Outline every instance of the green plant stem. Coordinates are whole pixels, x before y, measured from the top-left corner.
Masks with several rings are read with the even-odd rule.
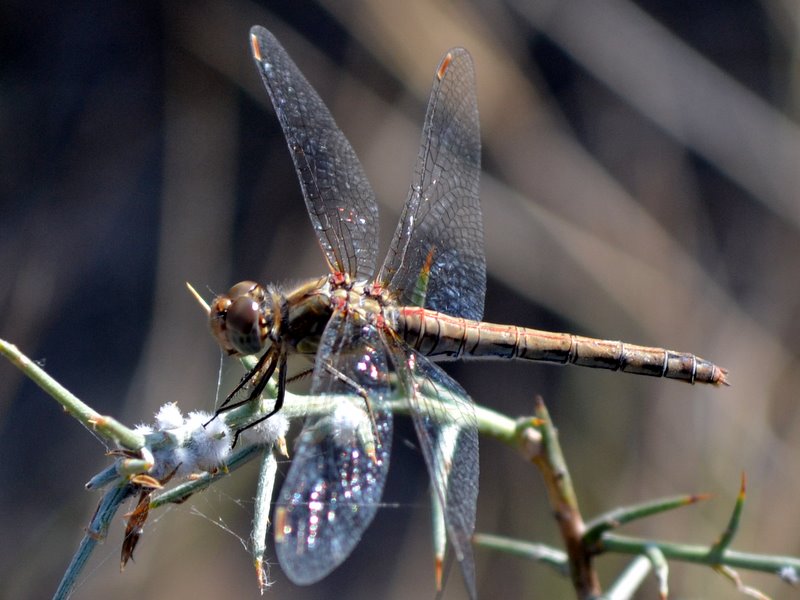
[[[155,496],[150,504],[152,509],[168,503],[181,502],[193,494],[211,485],[215,479],[225,476],[229,472],[234,471],[257,456],[260,447],[251,445],[243,448],[235,453],[220,470],[214,473],[205,473],[194,479],[178,485]],[[515,420],[483,407],[476,407],[476,411],[479,431],[519,447],[524,437],[530,437],[530,433],[520,428]],[[328,413],[332,400],[320,401],[312,397],[286,393],[283,410],[288,418]],[[245,425],[271,408],[253,403],[232,410],[225,414],[226,424],[232,428]],[[408,403],[401,401],[392,401],[391,408],[397,414],[408,414]]]
[[[97,544],[105,539],[108,527],[122,502],[135,493],[136,489],[133,485],[124,484],[113,488],[107,491],[100,502],[81,542],[62,578],[52,600],[65,600],[69,598],[73,591],[79,576]]]
[[[586,531],[584,535],[584,542],[590,546],[605,532],[619,527],[634,520],[645,518],[663,512],[686,506],[706,499],[710,496],[703,494],[689,494],[654,500],[630,506],[620,507],[594,518],[586,524]]]
[[[128,450],[137,451],[144,446],[145,440],[143,435],[123,425],[111,417],[102,415],[80,400],[51,377],[33,361],[25,355],[14,345],[0,338],[0,352],[4,355],[27,376],[52,397],[72,416],[88,428],[110,441]]]
[[[710,551],[716,556],[721,556],[732,543],[738,530],[746,498],[746,477],[743,472],[741,478],[740,490],[738,495],[730,518],[727,527]]]
[[[667,560],[663,553],[657,548],[651,545],[646,549],[646,554],[653,566],[659,586],[659,593],[661,600],[666,600],[669,595],[669,587],[668,583],[669,569],[669,565]]]
[[[257,491],[255,498],[253,516],[253,524],[251,532],[251,553],[253,558],[259,590],[263,594],[269,584],[267,571],[264,565],[264,556],[266,552],[266,538],[270,522],[269,517],[270,511],[273,501],[273,495],[275,479],[277,472],[277,460],[272,446],[262,450],[262,461],[259,469]]]
[[[552,567],[559,574],[565,576],[569,575],[568,555],[563,551],[544,544],[512,539],[503,536],[481,533],[473,535],[473,543],[486,548],[497,550],[520,557],[537,561]]]
[[[783,569],[791,569],[800,572],[800,558],[785,556],[772,556],[741,552],[727,549],[718,557],[708,546],[656,541],[607,533],[602,536],[598,546],[599,550],[603,552],[612,552],[637,555],[646,552],[648,547],[655,547],[668,559],[714,566],[721,563],[734,568],[742,568],[774,574],[780,574]]]
[[[641,555],[636,557],[625,569],[611,586],[600,596],[600,600],[628,600],[633,597],[652,569],[652,562],[646,557]]]

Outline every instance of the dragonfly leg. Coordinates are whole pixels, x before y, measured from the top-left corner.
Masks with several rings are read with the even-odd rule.
[[[313,372],[313,367],[301,371],[303,372],[298,373],[287,379],[287,385],[298,381],[312,374]]]
[[[371,426],[373,436],[378,446],[382,445],[371,403],[366,389],[355,381],[331,365],[326,363],[325,367],[327,371],[340,381],[352,388],[364,401]]]
[[[277,393],[274,406],[270,412],[254,421],[235,431],[231,447],[235,446],[241,433],[253,427],[266,420],[278,412],[282,408],[284,401],[286,386],[286,370],[287,353],[279,351],[277,359],[268,376],[261,378],[251,394],[243,401],[236,404],[238,406],[257,398],[263,391],[269,379],[277,366],[278,370]]]
[[[237,385],[216,410],[214,416],[203,425],[206,426],[221,414],[242,406],[255,399],[261,394],[278,365],[278,361],[280,350],[278,347],[273,345],[259,360],[255,367],[248,372]],[[231,403],[232,399],[247,385],[253,380],[258,376],[256,384],[253,390],[249,393],[245,399],[237,402]]]

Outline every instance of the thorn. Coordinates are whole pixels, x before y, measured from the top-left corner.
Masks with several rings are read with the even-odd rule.
[[[154,489],[161,489],[164,487],[160,481],[149,475],[143,474],[139,474],[131,477],[130,482],[141,486],[145,488]]]
[[[104,426],[107,422],[107,417],[97,414],[89,418],[87,422],[95,428]]]
[[[712,546],[710,551],[720,557],[729,547],[738,531],[738,528],[745,502],[746,496],[746,478],[743,471],[740,489],[727,526],[718,541]]]
[[[763,593],[759,590],[751,586],[746,585],[737,571],[730,567],[725,565],[718,565],[713,567],[716,571],[731,581],[735,586],[738,592],[749,597],[759,600],[770,600],[768,596]]]
[[[279,453],[284,457],[289,458],[289,454],[285,437],[281,435],[277,440],[276,445]]]
[[[268,586],[266,578],[266,574],[263,566],[263,562],[261,558],[256,558],[254,562],[256,571],[257,583],[259,590],[262,596]]]
[[[106,456],[113,457],[122,457],[134,459],[140,459],[142,458],[140,453],[125,449],[117,448],[106,452]]]
[[[518,421],[517,425],[517,429],[522,429],[531,427],[536,429],[540,428],[548,422],[544,419],[539,417],[533,416],[531,417],[527,417],[523,419]]]
[[[190,283],[184,282],[190,292],[204,310],[208,313],[210,309],[208,305],[202,297]]]
[[[700,493],[698,494],[693,494],[688,496],[686,502],[687,505],[692,504],[711,499],[714,495],[710,493]]]

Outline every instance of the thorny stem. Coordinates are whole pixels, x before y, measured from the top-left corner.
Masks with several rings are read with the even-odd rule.
[[[576,497],[554,426],[541,398],[536,399],[535,418],[516,420],[476,404],[477,428],[482,435],[494,438],[516,449],[539,469],[545,481],[549,498],[567,549],[566,557],[541,545],[476,533],[476,543],[545,561],[560,570],[567,565],[579,598],[591,598],[600,594],[600,585],[592,564],[592,556],[606,552],[627,553],[639,555],[656,553],[663,558],[757,570],[776,574],[789,583],[796,584],[800,570],[800,558],[751,554],[727,549],[728,536],[723,536],[722,543],[712,547],[644,540],[612,534],[603,519],[595,520],[592,531],[588,531],[579,511]],[[69,414],[106,439],[132,452],[147,450],[145,436],[96,411],[73,395],[12,344],[0,339],[0,352],[58,402]],[[97,541],[103,537],[120,501],[132,487],[123,483],[121,487],[109,490],[101,506],[109,506],[98,513],[62,584],[66,596]],[[170,502],[180,502],[262,453],[258,446],[246,446],[231,455],[222,468],[175,487],[154,497],[150,507],[155,508]],[[287,418],[330,412],[332,398],[322,401],[317,398],[287,393],[282,411]],[[243,406],[224,414],[226,424],[233,429],[242,426],[271,410],[273,401],[266,399]],[[703,495],[670,499],[629,509],[620,520],[638,518],[646,514],[700,500]],[[110,467],[93,478],[88,486],[92,489],[111,484],[115,477]],[[390,409],[397,414],[408,414],[408,403],[400,399],[389,401]],[[742,491],[730,528],[734,532],[741,512]],[[241,362],[251,367],[253,358],[247,357]],[[436,414],[447,416],[447,406]],[[143,469],[148,461],[141,461]]]

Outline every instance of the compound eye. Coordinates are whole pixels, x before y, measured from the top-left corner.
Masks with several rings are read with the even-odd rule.
[[[237,352],[230,344],[228,340],[226,326],[226,317],[227,311],[231,304],[230,299],[224,296],[220,296],[215,299],[210,308],[209,313],[209,324],[211,332],[217,341],[227,354],[233,354]]]
[[[259,303],[247,296],[240,296],[233,301],[227,309],[225,320],[228,340],[233,348],[238,352],[244,355],[256,354],[263,348],[261,332]]]
[[[263,290],[260,285],[252,281],[243,281],[232,286],[228,292],[227,296],[233,300],[240,297],[247,296],[257,300],[263,297]]]

